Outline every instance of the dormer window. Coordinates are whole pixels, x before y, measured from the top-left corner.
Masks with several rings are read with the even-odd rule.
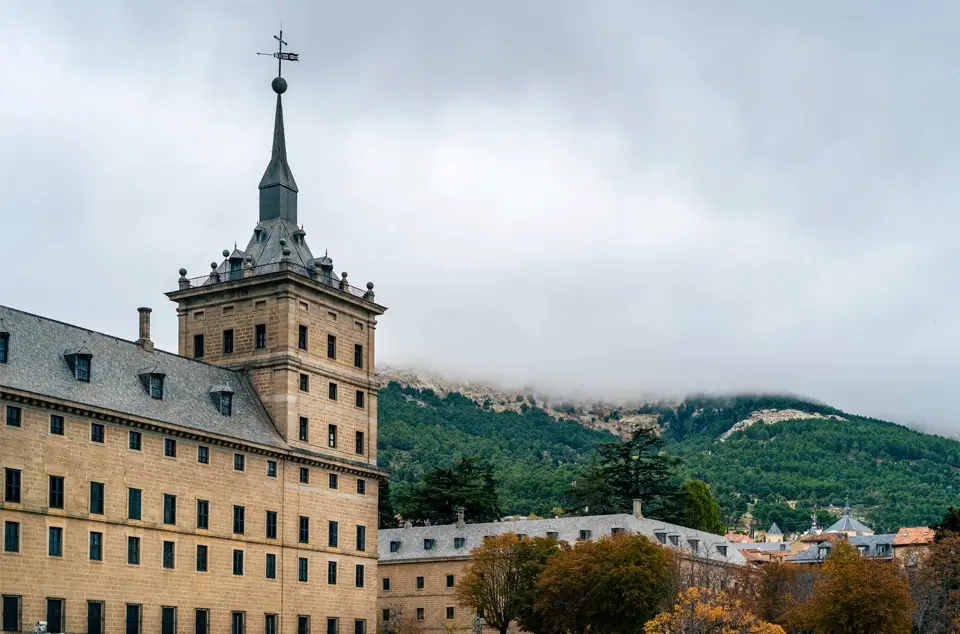
[[[688,539],[688,544],[693,552],[698,552],[699,544],[699,540],[695,539]]]
[[[68,351],[64,356],[75,378],[80,381],[89,382],[91,374],[92,354],[85,347],[75,351]]]
[[[424,539],[423,544],[424,550],[430,550],[434,547],[435,541],[434,539]]]
[[[669,539],[672,546],[678,546],[679,542],[679,535],[669,535]]]
[[[825,559],[828,553],[828,548],[826,547],[819,547],[818,550],[818,555],[819,559]]]
[[[6,364],[8,361],[9,347],[10,333],[6,332],[0,332],[0,363]]]
[[[234,392],[227,383],[224,385],[211,388],[210,393],[211,398],[221,415],[228,416],[232,416],[232,399]]]
[[[620,527],[615,527],[611,528],[611,533],[612,535],[616,535],[622,533],[624,529]]]
[[[579,530],[579,539],[582,540],[590,540],[592,536],[592,531],[587,529],[583,530]]]
[[[466,538],[462,537],[455,537],[454,540],[454,548],[457,549],[463,548],[465,544],[466,540]]]
[[[559,538],[559,533],[554,531],[548,531],[546,534],[547,538],[554,540],[558,540]]]
[[[667,533],[665,532],[659,531],[655,531],[655,535],[659,543],[665,545],[667,540]]]
[[[716,547],[717,551],[721,556],[726,557],[728,548],[726,545],[717,545]]]
[[[164,384],[165,374],[155,367],[152,371],[140,372],[139,376],[144,387],[152,399],[163,400]]]
[[[395,553],[399,551],[400,550],[401,542],[399,541],[390,541],[390,551],[391,553]]]

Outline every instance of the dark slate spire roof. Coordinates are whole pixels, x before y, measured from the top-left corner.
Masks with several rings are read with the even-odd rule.
[[[767,535],[781,535],[783,534],[775,522],[774,521],[767,532]]]
[[[272,86],[277,95],[275,122],[271,159],[259,184],[260,196],[260,221],[281,218],[297,224],[297,198],[298,188],[287,160],[281,96],[287,87],[286,81],[280,76],[273,80]]]

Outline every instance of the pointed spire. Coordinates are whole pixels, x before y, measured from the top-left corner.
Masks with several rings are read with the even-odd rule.
[[[843,515],[846,516],[850,516],[851,514],[852,509],[851,509],[849,501],[849,497],[847,497],[844,508],[843,509]]]
[[[260,222],[277,217],[297,223],[297,185],[287,161],[281,94],[286,91],[287,83],[281,76],[272,81],[272,88],[277,94],[275,122],[271,159],[259,184],[260,196]]]

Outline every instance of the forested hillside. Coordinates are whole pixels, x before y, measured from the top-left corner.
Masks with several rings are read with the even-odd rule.
[[[678,404],[652,404],[609,412],[615,420],[649,414],[658,417],[668,453],[681,459],[680,474],[709,482],[731,527],[748,510],[756,514],[758,525],[775,520],[785,529],[803,529],[812,507],[841,506],[848,495],[857,515],[881,531],[938,521],[947,505],[960,505],[960,442],[914,431],[895,424],[849,415],[833,408],[790,397],[747,395],[732,397],[691,396]],[[564,505],[564,493],[597,444],[616,439],[612,434],[557,417],[525,403],[516,411],[493,411],[488,399],[478,402],[453,391],[445,395],[392,382],[381,390],[379,408],[380,464],[391,472],[394,485],[415,481],[426,467],[451,465],[461,457],[478,457],[491,462],[497,477],[504,512],[545,514]],[[763,421],[764,411],[802,417],[769,424]],[[822,525],[833,517],[822,510],[818,512]],[[719,440],[739,422],[738,430]]]

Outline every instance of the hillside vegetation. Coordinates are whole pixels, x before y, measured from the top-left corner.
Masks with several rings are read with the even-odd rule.
[[[753,509],[759,524],[776,520],[784,529],[803,529],[811,507],[841,506],[848,495],[857,515],[879,531],[937,522],[947,506],[960,504],[960,442],[914,431],[902,426],[847,414],[829,406],[784,396],[745,395],[730,397],[692,396],[678,403],[656,403],[619,408],[609,407],[589,415],[592,427],[604,427],[604,421],[658,421],[668,453],[681,459],[681,475],[708,481],[722,507],[727,523],[732,527],[743,514]],[[394,494],[418,479],[426,467],[453,465],[460,457],[479,457],[492,463],[505,513],[544,515],[565,504],[564,493],[596,445],[616,439],[612,432],[585,426],[583,409],[570,421],[555,407],[542,408],[518,397],[473,393],[470,398],[452,390],[442,395],[431,389],[391,382],[380,390],[379,415],[380,464],[391,472]],[[790,410],[807,417],[788,421],[775,413]],[[821,525],[834,517],[828,512],[820,511]],[[512,408],[494,407],[497,402],[514,404]],[[622,431],[620,424],[610,427],[615,434]]]

